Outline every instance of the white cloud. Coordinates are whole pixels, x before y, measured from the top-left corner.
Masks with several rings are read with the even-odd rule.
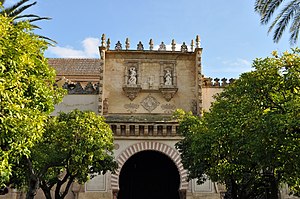
[[[88,37],[90,38],[85,38],[82,42],[82,44],[83,50],[79,50],[75,49],[71,46],[60,47],[62,46],[49,47],[48,52],[50,54],[55,55],[55,57],[64,58],[94,58],[99,57],[99,54],[98,47],[100,43],[100,39],[96,38]]]
[[[222,64],[222,68],[218,67],[218,72],[231,73],[240,74],[246,72],[251,71],[251,62],[245,59],[239,58],[238,58],[234,60],[226,60],[221,62]]]
[[[93,38],[89,37],[91,38],[86,38],[82,43],[84,48],[84,52],[89,56],[95,56],[95,55],[99,56],[98,46],[100,45],[100,39],[96,38]]]
[[[251,62],[247,60],[239,58],[236,58],[238,59],[232,61],[232,60],[223,61],[221,62],[225,65],[228,65],[234,67],[249,67],[251,66]]]

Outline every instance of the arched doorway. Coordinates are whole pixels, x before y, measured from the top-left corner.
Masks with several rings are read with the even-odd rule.
[[[123,166],[120,173],[119,179],[119,183],[120,189],[118,195],[118,199],[179,199],[179,192],[180,178],[178,170],[176,166],[172,160],[167,156],[161,153],[156,151],[146,150],[137,153],[130,157]]]

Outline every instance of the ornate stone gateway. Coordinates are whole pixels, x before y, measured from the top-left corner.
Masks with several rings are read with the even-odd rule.
[[[201,71],[201,58],[202,50],[199,35],[192,41],[189,47],[184,41],[176,51],[176,40],[172,40],[170,50],[164,42],[160,42],[154,45],[154,41],[150,39],[148,49],[141,41],[136,45],[136,49],[131,49],[129,39],[125,39],[124,49],[120,41],[116,42],[114,48],[111,47],[111,41],[102,34],[99,59],[50,59],[48,63],[57,70],[58,85],[63,85],[69,92],[61,104],[56,107],[55,114],[59,111],[67,111],[77,108],[81,110],[91,110],[105,117],[114,134],[115,149],[114,153],[119,166],[115,173],[97,176],[85,185],[77,189],[77,198],[126,199],[171,199],[200,198],[213,199],[220,198],[220,194],[214,183],[210,181],[203,185],[197,185],[194,180],[187,182],[187,172],[182,165],[179,152],[175,148],[175,144],[182,138],[178,133],[178,122],[173,118],[173,114],[176,109],[181,109],[192,112],[196,115],[201,115],[204,108],[208,110],[213,95],[223,89],[218,79],[214,82],[210,79],[204,78]],[[226,85],[226,80],[222,78],[222,84]]]

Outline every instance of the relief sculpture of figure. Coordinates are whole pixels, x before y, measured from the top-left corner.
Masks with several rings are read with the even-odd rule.
[[[171,70],[166,70],[165,77],[164,75],[165,79],[165,83],[163,84],[168,85],[172,85],[172,75],[170,71]]]
[[[128,84],[131,85],[136,85],[137,83],[137,75],[135,67],[131,67],[129,70],[129,75]]]

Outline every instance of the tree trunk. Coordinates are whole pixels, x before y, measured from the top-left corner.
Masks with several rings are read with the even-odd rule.
[[[37,176],[31,175],[31,176],[29,184],[29,189],[26,195],[26,199],[32,199],[34,198],[39,187],[39,180],[35,177]]]
[[[65,178],[61,181],[58,182],[56,186],[55,193],[55,199],[64,199],[65,197],[68,193],[71,186],[73,182],[75,177],[70,175],[68,175],[66,174]],[[66,181],[67,183],[63,191],[61,190],[62,188],[62,186]],[[68,178],[69,176],[69,180]]]
[[[227,180],[226,185],[227,192],[225,194],[224,199],[239,199],[241,198],[238,193],[239,193],[240,185],[236,184],[236,183],[233,178],[229,178],[231,179]]]
[[[50,193],[51,190],[52,189],[46,186],[41,185],[41,187],[45,196],[46,199],[52,199],[51,192]]]
[[[270,175],[270,197],[268,198],[273,199],[279,199],[278,194],[278,183],[274,175],[274,173],[271,177]]]

